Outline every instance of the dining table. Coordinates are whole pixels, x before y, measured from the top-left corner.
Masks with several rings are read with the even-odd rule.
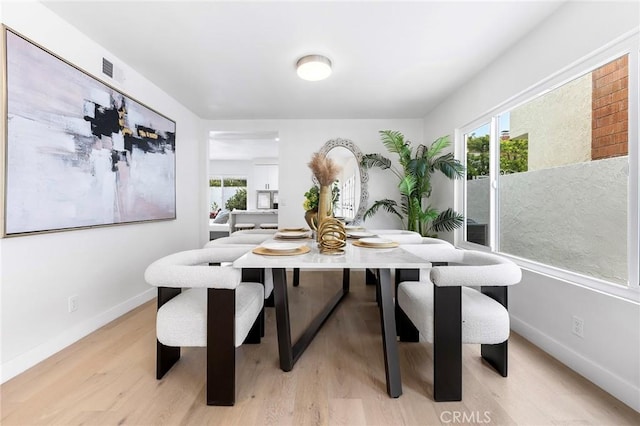
[[[233,262],[234,268],[263,268],[272,270],[274,289],[274,299],[280,368],[286,372],[291,371],[297,361],[335,309],[349,295],[350,277],[350,269],[360,269],[376,271],[377,281],[377,294],[381,324],[382,346],[383,350],[387,392],[390,397],[397,398],[402,394],[402,387],[399,362],[394,300],[395,290],[392,281],[392,270],[414,273],[422,268],[430,267],[430,262],[403,249],[401,244],[358,244],[358,240],[348,240],[342,254],[327,254],[321,253],[315,240],[311,239],[298,240],[294,243],[278,240],[276,232],[276,238],[266,241]],[[296,341],[292,343],[286,269],[299,269],[328,270],[343,269],[343,286],[331,297],[323,308],[311,321]],[[283,250],[278,250],[278,244],[289,244],[289,246],[282,245]]]

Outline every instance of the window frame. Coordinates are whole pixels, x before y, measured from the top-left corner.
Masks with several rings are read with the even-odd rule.
[[[209,174],[208,183],[212,180],[221,180],[221,186],[222,204],[218,207],[225,210],[224,201],[224,192],[225,188],[232,188],[230,187],[225,187],[224,182],[226,180],[234,179],[237,180],[243,180],[247,181],[247,186],[243,187],[248,189],[248,177],[244,175],[232,174]],[[210,195],[210,190],[211,186],[207,186],[208,192],[207,190],[208,206],[212,205],[211,204]]]
[[[469,249],[495,252],[511,259],[525,269],[621,298],[640,302],[640,244],[639,173],[640,153],[638,147],[638,136],[640,132],[639,108],[640,76],[640,67],[639,60],[640,52],[639,29],[627,33],[588,55],[576,61],[490,110],[454,131],[454,148],[456,158],[466,165],[466,134],[490,121],[490,207],[489,246],[466,242],[466,225],[453,233],[456,246]],[[500,252],[499,241],[499,208],[500,184],[499,165],[498,142],[498,117],[583,75],[624,55],[628,55],[628,118],[629,122],[628,137],[627,232],[629,236],[627,240],[627,256],[628,282],[626,286],[508,254]],[[466,180],[460,180],[455,182],[455,208],[459,211],[463,211],[466,219]]]

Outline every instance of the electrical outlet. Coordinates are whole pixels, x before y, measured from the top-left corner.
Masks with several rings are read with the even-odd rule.
[[[581,318],[573,315],[572,320],[572,333],[580,337],[584,337],[584,320]]]
[[[76,311],[78,308],[78,297],[77,295],[73,295],[68,298],[68,312],[70,313]]]

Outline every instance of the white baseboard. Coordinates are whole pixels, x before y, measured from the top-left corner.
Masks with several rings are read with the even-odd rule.
[[[635,410],[640,412],[640,388],[615,374],[598,364],[576,352],[572,349],[519,319],[511,315],[511,328],[516,332],[576,372],[589,380],[610,394]]]
[[[150,289],[131,298],[67,330],[61,334],[23,354],[4,363],[0,367],[0,384],[5,382],[72,344],[103,326],[114,320],[155,297],[157,293],[155,287]]]

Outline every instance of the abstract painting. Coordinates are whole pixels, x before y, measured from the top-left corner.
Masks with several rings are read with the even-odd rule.
[[[6,115],[4,236],[146,221],[176,219],[175,187],[175,122],[134,100],[8,29],[4,27],[6,44]]]

